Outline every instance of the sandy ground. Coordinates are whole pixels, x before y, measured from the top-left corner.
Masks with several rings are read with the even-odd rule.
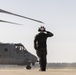
[[[76,75],[76,69],[47,69],[47,71],[45,72],[40,72],[38,68],[36,69],[27,70],[24,68],[0,68],[0,75]]]

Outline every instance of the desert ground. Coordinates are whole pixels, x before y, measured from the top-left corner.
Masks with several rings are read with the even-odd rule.
[[[47,72],[43,72],[39,71],[39,68],[34,68],[30,70],[28,70],[25,68],[0,68],[0,75],[76,75],[76,69],[74,68],[73,70],[72,68],[68,69],[64,68],[66,69],[53,69],[49,68],[45,71]]]

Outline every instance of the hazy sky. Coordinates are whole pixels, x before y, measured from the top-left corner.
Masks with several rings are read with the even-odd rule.
[[[0,13],[0,20],[3,20],[19,23],[24,25],[20,26],[12,24],[0,23],[0,42],[7,43],[22,43],[27,49],[29,51],[35,55],[36,55],[35,50],[33,46],[33,43],[35,35],[38,33],[38,27],[43,26],[47,27],[46,28],[46,30],[51,31],[54,35],[53,37],[49,38],[48,37],[47,44],[48,50],[48,54],[47,56],[48,62],[76,62],[76,0],[0,0],[0,9],[6,10],[11,12],[15,13],[32,18],[43,21],[46,24],[42,24],[29,20],[25,19],[10,15],[4,13]]]

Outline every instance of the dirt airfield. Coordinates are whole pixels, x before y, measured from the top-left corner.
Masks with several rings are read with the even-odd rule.
[[[39,68],[34,68],[30,70],[28,70],[25,68],[0,68],[0,75],[76,75],[76,69],[75,68],[73,69],[69,68],[71,69],[50,69],[50,68],[45,71],[47,72],[43,72],[39,71]]]

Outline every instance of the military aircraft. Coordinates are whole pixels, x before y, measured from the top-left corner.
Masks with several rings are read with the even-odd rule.
[[[26,69],[31,69],[32,64],[33,66],[36,64],[34,63],[38,61],[36,56],[32,54],[28,51],[27,50],[24,46],[23,44],[19,43],[0,43],[0,64],[4,64],[8,65],[6,64],[13,65],[26,65]]]
[[[25,46],[20,43],[15,44],[17,43],[0,43],[0,64],[11,64],[22,65],[26,65],[27,70],[28,69],[31,69],[31,64],[34,65],[37,61],[38,63],[37,57],[36,56],[32,54],[28,51],[26,51],[28,50],[24,47]],[[0,13],[4,13],[16,16],[27,19],[37,22],[44,24],[42,23],[44,22],[30,18],[23,16],[13,13],[0,9]],[[12,24],[21,25],[21,24],[16,23],[2,20],[0,20],[0,22],[3,22]]]

